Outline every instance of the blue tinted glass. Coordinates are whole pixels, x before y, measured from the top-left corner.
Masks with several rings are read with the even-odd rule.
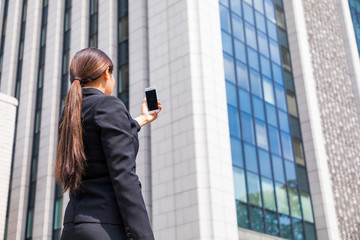
[[[273,61],[278,64],[281,65],[280,53],[279,52],[279,47],[277,43],[277,42],[274,41],[270,39],[269,41],[270,47],[270,52],[272,61]]]
[[[273,63],[272,66],[273,71],[274,81],[280,84],[281,85],[283,85],[283,79],[281,66],[277,64]]]
[[[250,5],[252,5],[252,0],[242,0],[245,2],[249,4]]]
[[[292,143],[290,135],[286,133],[282,132],[281,133],[281,141],[283,150],[283,154],[284,158],[294,161],[292,146]]]
[[[257,32],[258,34],[258,39],[259,49],[260,53],[266,56],[267,57],[269,57],[269,51],[267,39],[267,36],[259,31]]]
[[[239,201],[236,201],[237,219],[238,226],[244,228],[249,228],[249,222],[248,217],[247,204],[244,204]]]
[[[275,88],[276,100],[277,106],[281,109],[285,111],[287,110],[285,95],[285,91],[284,88],[277,84],[275,84]]]
[[[233,57],[226,54],[222,54],[224,55],[224,64],[225,78],[230,81],[234,83],[235,83],[235,79],[234,62]]]
[[[247,66],[246,65],[241,63],[238,60],[237,63],[237,74],[238,86],[245,89],[249,91],[249,87],[248,74]]]
[[[299,198],[297,190],[290,187],[288,188],[289,198],[291,212],[291,216],[301,219],[302,216],[301,215],[300,207]]]
[[[251,67],[256,70],[259,71],[259,67],[258,56],[257,52],[249,47],[247,48],[248,50],[248,60],[250,67]]]
[[[242,41],[244,41],[244,35],[243,26],[243,22],[241,18],[235,15],[232,16],[233,31],[233,35]]]
[[[266,28],[265,17],[260,13],[256,11],[255,10],[256,23],[257,29],[260,30],[264,33],[266,33]]]
[[[243,62],[244,63],[246,63],[246,53],[245,44],[238,40],[234,38],[235,55],[237,59]]]
[[[291,223],[290,218],[284,215],[280,215],[279,218],[280,222],[280,226],[281,236],[284,238],[288,239],[292,239],[291,227]]]
[[[262,206],[261,197],[260,185],[259,180],[259,176],[256,174],[252,174],[254,173],[247,172],[247,178],[248,190],[248,194],[249,202],[253,204],[258,206]]]
[[[233,167],[234,184],[235,196],[236,199],[241,201],[246,202],[247,201],[246,194],[246,188],[245,179],[244,170],[236,167]]]
[[[287,113],[280,110],[278,110],[279,119],[280,129],[288,133],[289,133],[289,126],[288,115]]]
[[[230,21],[230,17],[228,8],[224,7],[221,4],[220,6],[220,12],[221,28],[230,33],[231,33]]]
[[[274,236],[278,236],[279,234],[278,221],[277,214],[273,212],[270,211],[266,211],[266,219],[267,233],[272,235]]]
[[[241,110],[250,114],[252,114],[251,108],[251,104],[250,95],[249,93],[241,89],[239,89],[239,94],[240,108]]]
[[[236,107],[238,106],[237,101],[237,99],[236,86],[228,81],[226,81],[226,90],[227,100],[228,104],[233,106]]]
[[[257,162],[256,151],[255,147],[249,144],[244,143],[245,160],[246,164],[246,169],[253,172],[258,172],[258,167]]]
[[[271,20],[271,21],[275,23],[276,22],[275,15],[274,7],[273,2],[272,0],[264,0],[265,7],[266,17]]]
[[[262,74],[268,77],[269,78],[271,78],[271,73],[270,60],[267,58],[261,55],[260,54],[261,68]]]
[[[292,187],[296,187],[296,175],[295,166],[294,162],[292,162],[285,160],[285,169],[287,181],[289,186]]]
[[[219,0],[221,4],[222,4],[226,6],[228,6],[228,0]]]
[[[222,31],[222,42],[223,50],[227,53],[231,55],[233,54],[232,39],[231,35],[226,33],[227,32]]]
[[[276,211],[275,194],[273,182],[271,179],[266,179],[268,178],[263,177],[261,181],[262,181],[262,187],[263,199],[264,207],[270,210]]]
[[[257,49],[256,36],[255,28],[249,24],[247,23],[245,23],[245,27],[246,41],[247,45],[252,47],[253,49]]]
[[[271,21],[267,20],[267,27],[268,33],[270,38],[276,41],[278,40],[277,35],[277,26],[273,23]]]
[[[257,146],[262,148],[268,150],[268,146],[267,135],[266,127],[265,123],[259,120],[256,120],[255,122],[256,130],[256,134]]]
[[[254,0],[254,5],[255,9],[262,13],[264,13],[264,11],[263,0]]]
[[[285,183],[284,171],[283,162],[281,158],[277,156],[273,155],[272,154],[273,169],[274,173],[274,177],[276,181],[283,183]]]
[[[266,108],[267,120],[268,124],[270,124],[274,126],[277,126],[277,116],[275,107],[269,104],[266,104]]]
[[[242,150],[241,142],[239,139],[232,137],[230,138],[231,144],[231,149],[232,161],[233,165],[244,168],[243,167]]]
[[[253,9],[251,6],[244,2],[243,3],[244,17],[245,21],[250,22],[248,23],[254,24],[254,20]]]
[[[255,144],[254,138],[254,134],[253,121],[251,116],[247,114],[243,113],[241,114],[242,118],[241,117],[242,121],[243,139],[244,141],[249,142],[253,144]]]
[[[277,128],[275,128],[270,125],[268,126],[269,130],[269,134],[270,142],[271,152],[276,154],[280,156],[281,154],[281,148],[279,134]]]
[[[264,232],[264,224],[263,213],[262,209],[256,207],[250,206],[251,224],[251,229],[258,232]]]
[[[241,0],[230,0],[231,10],[240,16],[242,15],[241,10]]]
[[[253,70],[250,70],[250,74],[251,90],[254,96],[255,95],[259,97],[262,98],[262,86],[261,82],[260,75],[259,73]]]
[[[240,138],[241,134],[240,135],[240,131],[239,114],[237,109],[230,106],[228,106],[228,111],[229,125],[230,135],[235,137]]]
[[[301,220],[295,218],[291,219],[293,220],[293,233],[294,231],[293,235],[295,240],[305,240],[305,237],[303,231],[303,226]]]
[[[264,99],[265,101],[274,105],[275,105],[274,95],[273,90],[272,81],[270,79],[264,78],[263,79],[263,83],[264,95]]]
[[[259,158],[259,162],[260,166],[261,175],[269,178],[272,179],[271,166],[271,164],[269,154],[267,151],[260,149],[258,149]]]
[[[262,99],[260,99],[255,96],[253,96],[253,103],[254,113],[255,117],[264,121],[265,120],[264,111],[264,107]]]

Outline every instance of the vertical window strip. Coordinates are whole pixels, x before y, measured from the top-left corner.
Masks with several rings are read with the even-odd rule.
[[[61,86],[59,115],[61,116],[62,110],[64,106],[67,93],[68,89],[69,80],[69,69],[70,47],[71,25],[71,14],[72,0],[65,0],[64,18],[63,51],[62,57],[61,80]],[[52,240],[59,240],[60,238],[62,222],[62,204],[63,200],[62,187],[59,183],[55,183],[54,209],[53,214],[53,223]]]
[[[266,144],[262,146],[258,144],[252,156],[253,161],[246,160],[248,152],[241,149],[241,144],[232,144],[232,157],[238,157],[243,154],[244,161],[240,167],[241,172],[244,164],[245,176],[249,170],[253,174],[262,170],[252,166],[259,165],[259,161],[268,161],[261,156],[254,154],[266,151],[272,152],[272,163],[270,171],[274,177],[272,181],[260,173],[256,179],[261,181],[267,190],[259,186],[257,191],[258,197],[263,199],[262,193],[273,197],[278,186],[282,189],[283,199],[278,199],[277,189],[275,198],[276,210],[271,201],[268,208],[263,204],[256,207],[247,200],[236,199],[238,219],[243,220],[247,218],[250,224],[242,224],[238,222],[238,227],[243,227],[273,235],[285,237],[300,236],[305,239],[317,239],[314,235],[306,236],[306,226],[310,224],[315,227],[309,206],[311,206],[310,195],[306,187],[300,187],[300,182],[308,185],[307,174],[304,179],[305,168],[304,163],[299,171],[303,178],[299,179],[297,163],[302,161],[295,162],[294,136],[289,129],[289,107],[288,98],[291,102],[292,112],[297,111],[295,91],[293,88],[291,95],[287,95],[288,89],[283,76],[286,73],[291,75],[290,53],[288,49],[285,19],[281,0],[249,0],[245,1],[237,0],[220,0],[220,9],[224,54],[225,68],[225,77],[227,81],[228,107],[234,102],[233,96],[236,96],[236,88],[234,88],[234,95],[231,91],[230,80],[239,87],[245,87],[243,78],[248,82],[248,73],[252,71],[258,71],[263,74],[263,81],[265,81],[264,75],[273,79],[266,78],[270,84],[267,90],[273,97],[272,106],[274,114],[271,123],[277,127],[271,129],[276,131],[278,140],[268,134],[266,138],[272,149]],[[254,115],[251,111],[252,101],[257,101],[259,106],[266,106],[270,104],[259,104],[259,99],[255,97],[253,87],[253,80],[250,73],[250,84],[246,83],[246,88],[250,95],[246,99],[240,97],[249,95],[239,89],[240,107],[235,105],[237,113],[248,110],[254,123],[259,124],[255,132],[266,141],[265,134],[267,124],[262,122],[270,123],[266,114],[263,119],[261,114]],[[246,76],[236,80],[235,75],[239,78],[237,59],[245,63],[248,56],[247,71],[241,74]],[[254,26],[263,37],[259,40],[269,39],[270,45],[266,47],[259,44],[269,44],[266,42],[257,42],[252,30]],[[304,158],[302,150],[302,140],[297,141],[296,155],[300,158]],[[274,165],[274,160],[281,169],[283,180],[279,183],[275,171],[280,172]],[[237,124],[230,121],[239,121],[234,115],[229,121],[231,131],[236,129]],[[273,141],[278,144],[282,152],[274,154]],[[286,215],[281,214],[280,208],[282,203],[288,209]],[[249,184],[254,187],[247,177],[243,187],[249,190]],[[240,41],[244,43],[248,42],[248,48],[239,48]],[[242,133],[241,142],[249,140]],[[227,33],[233,34],[232,41],[228,39]],[[261,61],[267,58],[268,63]],[[268,48],[271,54],[266,54]],[[239,49],[244,53],[239,55]],[[260,96],[264,95],[266,101],[265,91]],[[307,207],[305,212],[302,205]],[[264,32],[268,32],[265,39]],[[267,106],[263,112],[268,111]],[[261,62],[259,70],[259,64],[255,62]],[[235,145],[239,149],[233,149]],[[280,36],[279,30],[283,31]],[[292,82],[289,86],[294,87]],[[278,141],[280,136],[282,141]],[[278,26],[277,30],[275,22]],[[234,185],[242,185],[238,183]]]
[[[22,12],[20,17],[21,19],[20,35],[19,44],[18,60],[16,78],[16,82],[14,96],[19,102],[20,106],[20,87],[21,81],[22,63],[23,51],[25,36],[26,21],[27,9],[27,0],[23,0],[22,8]],[[8,200],[6,218],[5,223],[5,231],[4,240],[8,239],[7,238],[7,231],[9,215],[10,205],[11,194],[12,184],[13,169],[15,153],[16,145],[17,126],[18,118],[18,112],[19,106],[18,106],[16,110],[15,124],[13,146],[12,156],[11,167],[10,178],[8,194]]]
[[[89,47],[98,47],[98,9],[99,5],[98,0],[90,0],[90,4],[89,9],[90,12],[89,17],[90,15],[89,22]]]
[[[32,240],[33,228],[34,213],[35,205],[36,189],[37,179],[38,161],[39,155],[40,137],[41,121],[42,109],[43,87],[45,64],[46,37],[48,9],[48,0],[43,0],[42,13],[40,40],[40,46],[39,61],[38,70],[37,87],[34,124],[33,141],[32,154],[31,159],[30,182],[27,213],[26,223],[25,240]]]
[[[0,56],[0,87],[1,85],[1,81],[2,69],[3,57],[5,42],[5,38],[6,30],[7,20],[8,6],[9,0],[5,0],[4,10],[3,19],[2,29],[1,36]]]
[[[118,98],[122,100],[127,108],[129,109],[129,63],[128,50],[129,52],[128,43],[128,36],[129,38],[128,29],[128,0],[118,0],[118,88],[117,90]]]

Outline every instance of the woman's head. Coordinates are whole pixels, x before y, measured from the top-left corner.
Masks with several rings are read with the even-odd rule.
[[[90,86],[95,84],[103,89],[105,94],[110,95],[114,87],[113,66],[111,59],[103,52],[96,48],[85,48],[75,54],[70,65],[70,81],[71,85],[66,97],[62,117],[59,128],[59,139],[55,169],[55,176],[58,182],[62,184],[65,192],[68,188],[71,192],[78,190],[86,164],[86,157],[84,152],[83,133],[81,118],[82,100],[82,86]]]

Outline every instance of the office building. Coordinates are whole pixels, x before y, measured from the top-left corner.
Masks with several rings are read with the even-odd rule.
[[[0,25],[2,29],[0,59],[0,111],[3,130],[1,137],[1,184],[7,188],[2,191],[0,211],[0,233],[7,239],[59,239],[64,211],[69,198],[55,182],[53,172],[57,143],[57,131],[59,117],[69,85],[69,63],[76,52],[86,47],[95,46],[106,52],[113,61],[116,83],[113,94],[125,103],[133,117],[139,115],[145,87],[156,85],[163,108],[158,120],[142,128],[139,134],[140,147],[136,162],[144,198],[156,239],[230,239],[298,239],[313,240],[360,239],[360,177],[359,173],[360,165],[360,69],[358,46],[360,1],[328,0],[150,0],[146,1],[106,0],[0,0]]]

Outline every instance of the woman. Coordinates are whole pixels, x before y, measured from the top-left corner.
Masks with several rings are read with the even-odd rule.
[[[59,127],[59,141],[55,169],[55,176],[58,182],[62,184],[64,191],[69,190],[70,200],[65,210],[64,225],[61,239],[83,240],[144,239],[154,239],[148,216],[141,191],[141,184],[135,172],[135,160],[139,146],[137,134],[141,127],[157,118],[157,113],[149,114],[146,105],[146,99],[143,100],[141,115],[135,119],[132,118],[121,100],[111,95],[114,85],[113,68],[112,61],[105,53],[95,48],[86,48],[76,53],[71,62],[70,69],[70,77],[71,85],[66,98],[61,123]],[[161,103],[158,102],[159,107],[161,111]]]

